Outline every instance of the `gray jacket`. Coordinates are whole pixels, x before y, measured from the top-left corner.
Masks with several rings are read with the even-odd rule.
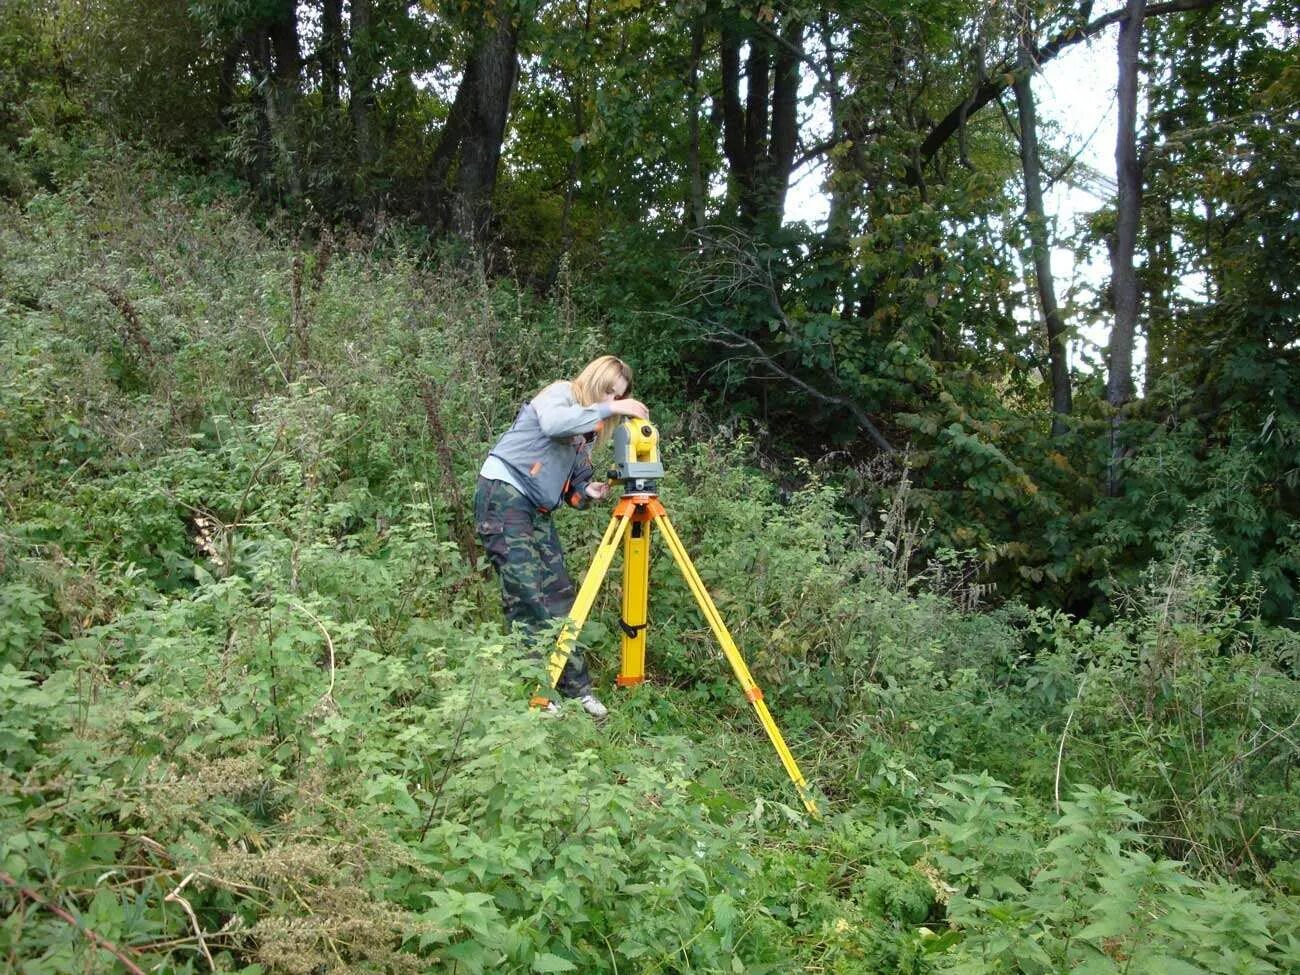
[[[543,512],[550,512],[563,500],[575,507],[586,507],[585,489],[593,474],[590,453],[596,432],[611,412],[608,402],[585,407],[575,402],[569,381],[552,383],[523,406],[511,427],[501,437],[490,453],[506,465],[529,500]]]

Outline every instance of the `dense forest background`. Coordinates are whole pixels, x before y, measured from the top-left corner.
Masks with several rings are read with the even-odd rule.
[[[11,971],[398,971],[1273,972],[1300,968],[1296,587],[1300,574],[1300,19],[1292,2],[944,3],[516,2],[5,0],[0,10],[0,736],[0,956]],[[821,822],[805,818],[671,567],[654,570],[650,686],[618,699],[601,727],[571,713],[549,723],[519,707],[534,675],[500,617],[468,514],[477,465],[526,395],[607,350],[626,357],[666,439],[667,505],[825,808]],[[1118,68],[1115,170],[1090,172],[1038,118],[1038,68],[1083,44]],[[1114,198],[1076,227],[1055,226],[1042,202],[1053,185],[1114,180]],[[605,594],[584,636],[605,685],[617,667],[617,594]],[[1103,287],[1061,290],[1048,257],[1060,247],[1111,267]],[[789,219],[791,181],[810,165],[826,172],[826,221]],[[559,518],[576,575],[599,537],[601,515]],[[1109,336],[1100,359],[1066,355],[1083,333]]]
[[[80,118],[227,173],[288,219],[304,247],[337,230],[402,237],[431,256],[461,246],[485,260],[485,273],[546,297],[562,286],[639,368],[646,394],[673,404],[702,398],[730,416],[755,418],[788,456],[832,457],[839,472],[863,471],[855,498],[907,471],[929,552],[962,552],[994,591],[1105,619],[1115,580],[1130,580],[1189,518],[1207,526],[1242,578],[1255,581],[1268,619],[1292,617],[1299,560],[1297,433],[1297,117],[1296,14],[1289,4],[1177,1],[1094,12],[1092,3],[909,6],[590,3],[166,3],[7,4],[6,88],[18,95],[4,117],[6,191],[20,195],[53,178],[50,128]],[[1033,86],[1036,68],[1081,42],[1120,66],[1115,198],[1081,229],[1054,227],[1043,211],[1043,190],[1060,181],[1098,179],[1040,135]],[[1113,271],[1105,287],[1058,296],[1048,256],[1053,246],[1105,252]],[[831,209],[823,227],[783,219],[792,173],[813,163],[825,167]],[[1109,335],[1103,363],[1067,361],[1069,339],[1082,333]]]

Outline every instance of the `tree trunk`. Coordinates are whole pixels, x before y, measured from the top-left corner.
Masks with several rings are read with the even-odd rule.
[[[339,105],[341,78],[340,64],[342,56],[342,0],[323,0],[322,13],[322,32],[321,41],[317,54],[320,65],[322,81],[322,102],[328,116],[332,118]]]
[[[376,155],[372,132],[372,121],[374,69],[373,44],[371,34],[372,12],[372,0],[352,0],[349,54],[347,69],[349,90],[349,108],[357,165],[363,171],[373,163]]]
[[[268,187],[274,183],[276,114],[275,102],[272,95],[274,85],[271,46],[266,31],[259,25],[250,31],[249,43],[250,67],[255,92],[261,92],[261,97],[254,100],[253,105],[256,128],[256,142],[250,165],[252,180],[262,192],[269,192]]]
[[[301,63],[297,25],[296,4],[291,0],[282,0],[267,29],[274,57],[273,80],[268,96],[274,107],[272,135],[277,148],[285,182],[291,198],[298,199],[302,196],[302,175],[299,169],[298,103],[301,92]]]
[[[756,28],[743,35],[734,25],[724,24],[721,33],[721,54],[724,145],[732,188],[731,196],[743,227],[759,233],[771,233],[781,225],[797,139],[797,111],[802,49],[802,25],[792,19],[775,38]],[[739,50],[746,39],[750,45],[745,75],[747,91],[743,108],[739,97]],[[777,51],[773,68],[772,49]]]
[[[1155,207],[1148,210],[1153,214],[1148,231],[1149,242],[1145,288],[1147,296],[1147,331],[1144,390],[1150,393],[1163,376],[1168,354],[1168,342],[1172,321],[1173,294],[1176,286],[1172,234],[1173,217],[1170,201],[1167,195]]]
[[[517,43],[519,30],[508,13],[498,7],[497,23],[472,54],[461,86],[470,85],[469,113],[462,142],[453,203],[453,225],[457,232],[469,239],[478,241],[484,239],[491,217],[491,197],[495,184],[513,90],[518,73]]]
[[[1031,86],[1032,63],[1027,48],[1023,45],[1014,86],[1020,127],[1020,151],[1024,181],[1027,218],[1037,291],[1046,329],[1053,413],[1051,431],[1053,437],[1062,436],[1067,430],[1065,419],[1072,411],[1072,404],[1065,327],[1058,309],[1050,260],[1050,245],[1043,203],[1035,108]],[[1024,44],[1031,42],[1026,28]],[[1024,9],[1023,14],[1028,20],[1028,11]]]
[[[236,80],[240,59],[248,49],[250,40],[249,35],[245,32],[231,42],[224,51],[218,77],[216,108],[217,125],[220,130],[225,130],[230,122],[230,112],[236,92]]]
[[[1136,146],[1136,128],[1140,38],[1145,0],[1127,0],[1127,16],[1121,25],[1118,47],[1118,129],[1116,153],[1118,194],[1117,199],[1116,243],[1113,255],[1112,284],[1115,318],[1108,349],[1109,366],[1107,401],[1112,410],[1108,491],[1113,497],[1120,492],[1119,464],[1123,451],[1120,434],[1120,412],[1134,397],[1132,367],[1133,349],[1138,313],[1138,294],[1134,255],[1141,205],[1141,175]]]
[[[572,248],[572,229],[571,225],[573,204],[581,172],[582,150],[580,145],[572,146],[566,179],[566,186],[560,222],[559,233],[561,245],[551,272],[548,276],[548,285],[556,280],[561,262]],[[586,131],[585,113],[583,103],[583,87],[580,81],[568,84],[568,94],[573,115],[574,135],[575,140],[581,138]]]
[[[757,182],[760,196],[760,217],[773,222],[773,229],[779,228],[783,219],[784,207],[794,163],[798,131],[797,110],[803,35],[802,24],[792,19],[783,31],[782,40],[777,52],[773,89],[769,151],[762,160]]]
[[[729,202],[739,209],[742,187],[748,184],[753,166],[752,152],[746,132],[745,113],[739,96],[740,74],[739,53],[743,38],[732,24],[725,22],[720,31],[720,65],[722,85],[721,96],[723,124],[723,148],[730,172]]]
[[[860,158],[861,148],[855,140],[851,160],[833,157],[829,163],[831,170],[828,217],[825,238],[827,251],[839,262],[847,262],[851,249],[852,223],[854,195],[848,192],[847,182],[837,170],[851,167],[856,168]],[[832,143],[851,139],[844,114],[840,83],[840,73],[833,42],[833,32],[828,13],[823,9],[820,14],[819,23],[828,83],[828,100],[832,127],[831,134]],[[852,315],[860,293],[861,285],[856,275],[844,275],[842,281],[842,293],[838,293],[832,304],[846,316]]]
[[[758,172],[762,159],[768,152],[768,128],[769,120],[771,59],[767,44],[763,38],[751,34],[749,41],[749,54],[746,66],[746,90],[744,136],[748,151],[747,158],[749,165],[743,175],[741,201],[742,213],[752,220],[758,207],[757,193]]]
[[[697,17],[693,23],[689,78],[689,155],[688,164],[690,181],[686,225],[697,232],[706,225],[706,197],[700,152],[700,111],[699,68],[703,52],[704,36],[704,25],[702,17]]]
[[[991,69],[973,92],[956,105],[930,131],[917,150],[917,159],[908,166],[906,175],[909,185],[923,185],[923,167],[930,162],[948,140],[976,113],[1003,93],[1008,87],[1013,65],[1004,60]],[[1036,69],[1055,57],[1068,47],[1089,39],[1115,23],[1124,23],[1130,15],[1126,7],[1095,19],[1082,28],[1072,25],[1047,43],[1033,50],[1032,59]],[[1167,0],[1144,9],[1144,16],[1154,16],[1212,8],[1223,0]]]
[[[585,115],[584,100],[587,87],[585,74],[580,66],[574,78],[561,77],[566,86],[572,112],[574,142],[572,146],[566,181],[566,188],[560,224],[561,249],[552,271],[548,276],[548,284],[555,280],[559,270],[560,261],[568,254],[572,247],[571,221],[573,204],[582,167],[583,144],[579,141],[585,136],[587,127]],[[584,45],[589,39],[592,25],[592,0],[586,0],[584,7],[583,32]]]

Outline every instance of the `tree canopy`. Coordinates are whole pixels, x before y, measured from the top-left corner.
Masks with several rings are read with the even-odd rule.
[[[761,420],[793,454],[843,453],[854,464],[884,456],[913,480],[932,546],[969,553],[1004,593],[1025,592],[1085,611],[1107,609],[1104,576],[1143,566],[1157,541],[1195,510],[1263,587],[1272,616],[1292,615],[1299,567],[1296,238],[1300,87],[1295,6],[1276,0],[1131,2],[1096,11],[1093,3],[916,3],[585,0],[460,2],[214,0],[75,3],[13,0],[4,31],[6,81],[23,107],[0,116],[6,159],[41,154],[42,133],[66,120],[90,120],[224,168],[309,228],[401,224],[436,248],[450,241],[544,293],[573,278],[665,395],[703,389],[732,411]],[[1079,43],[1120,67],[1116,193],[1080,228],[1054,226],[1041,201],[1051,184],[1087,178],[1038,119],[1034,81],[1043,65]],[[1057,295],[1050,252],[1101,253],[1114,269],[1106,287]],[[820,172],[830,212],[823,224],[791,219],[786,202],[794,178]],[[1089,328],[1110,336],[1100,364],[1069,360],[1068,349]]]

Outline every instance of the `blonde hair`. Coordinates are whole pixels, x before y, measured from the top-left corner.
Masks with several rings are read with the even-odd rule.
[[[583,406],[593,405],[615,390],[620,379],[626,382],[625,396],[630,392],[633,375],[631,368],[619,358],[611,355],[603,355],[589,362],[570,384],[574,399]],[[605,421],[600,429],[598,440],[602,444],[608,441],[615,425],[610,419]]]
[[[626,363],[612,355],[605,355],[597,358],[588,363],[571,383],[572,392],[576,401],[583,406],[591,406],[616,389],[618,379],[623,379],[630,390],[633,372]]]

